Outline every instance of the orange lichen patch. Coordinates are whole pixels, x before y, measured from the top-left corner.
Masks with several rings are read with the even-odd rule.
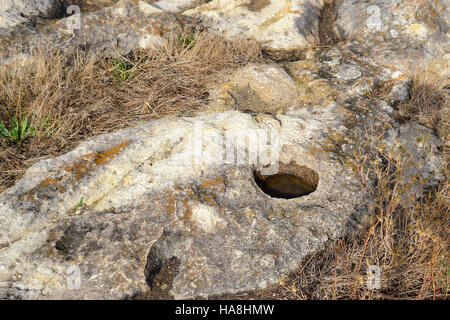
[[[170,191],[168,190],[164,191],[168,194],[167,207],[167,212],[170,214],[174,214],[175,212],[175,208],[176,196]]]
[[[93,163],[87,161],[87,160],[84,160],[75,162],[71,165],[67,165],[63,167],[64,170],[72,174],[74,176],[73,177],[70,181],[70,183],[73,183],[87,175],[87,174],[93,167]]]
[[[204,195],[202,200],[212,206],[216,204],[215,200],[215,196],[212,194],[208,194]]]
[[[187,221],[186,222],[191,220],[192,216],[192,210],[188,203],[188,199],[184,199],[183,201],[184,203],[184,208],[185,210],[183,216],[183,220]]]
[[[35,201],[35,194],[30,190],[27,191],[27,192],[23,194],[19,197],[22,200],[26,200],[24,199],[28,198],[33,201]]]
[[[201,186],[200,184],[200,188],[204,189],[210,187],[215,187],[220,186],[221,191],[225,182],[225,178],[222,177],[218,175],[215,179],[211,180],[205,180]]]
[[[207,180],[199,187],[202,188],[206,188],[206,187],[214,185],[214,181]]]
[[[94,155],[94,162],[98,165],[106,164],[112,160],[122,149],[129,145],[129,141],[126,141],[116,146],[99,153],[95,154]]]
[[[100,165],[104,165],[108,163],[124,148],[129,145],[129,141],[125,141],[111,148],[105,150],[101,152],[93,153],[88,154],[81,157],[76,161],[69,165],[61,166],[58,168],[63,170],[72,174],[73,178],[68,182],[73,183],[84,177],[96,166]]]
[[[50,188],[61,193],[65,192],[66,188],[65,184],[68,183],[73,184],[80,179],[86,176],[95,166],[107,164],[124,148],[129,145],[129,141],[125,141],[120,144],[101,152],[88,154],[81,157],[76,161],[69,165],[62,165],[58,167],[58,170],[63,170],[71,174],[71,177],[63,181],[64,176],[60,176],[56,178],[48,177],[43,180],[38,186],[37,188]],[[36,188],[29,190],[20,196],[21,201],[28,198],[35,202],[35,194]]]
[[[347,158],[341,163],[346,167],[351,168],[354,173],[358,173],[359,168],[357,164],[354,160]]]
[[[155,25],[153,26],[149,26],[144,29],[148,32],[147,33],[154,35],[162,35],[163,31],[163,28],[159,25]]]
[[[60,179],[56,179],[47,177],[45,180],[40,183],[40,186],[43,187],[51,185],[57,184]]]
[[[330,151],[334,150],[339,147],[338,146],[344,142],[344,138],[342,134],[340,133],[335,133],[331,132],[331,134],[330,132],[322,143],[321,142],[321,147],[323,151]]]

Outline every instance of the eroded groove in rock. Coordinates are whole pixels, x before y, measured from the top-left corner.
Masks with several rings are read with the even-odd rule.
[[[218,0],[213,0],[210,2],[191,10],[187,10],[184,14],[201,18],[207,27],[222,34],[227,37],[250,38],[259,39],[263,44],[266,49],[271,49],[294,50],[302,49],[309,45],[317,44],[319,39],[318,28],[318,23],[322,2],[321,0],[301,0],[293,1],[283,0],[253,1],[241,0],[226,2]],[[246,19],[242,20],[243,15]]]
[[[147,263],[145,267],[144,276],[145,274],[146,281],[150,288],[153,288],[155,278],[160,272],[163,264],[162,259],[157,251],[153,246],[147,257]]]
[[[117,56],[117,52],[125,55],[134,49],[156,47],[160,46],[163,40],[177,35],[182,32],[195,33],[203,28],[200,22],[189,17],[180,17],[179,13],[174,13],[154,7],[142,1],[122,0],[113,6],[100,9],[94,12],[82,13],[78,21],[80,26],[72,27],[74,17],[67,17],[42,26],[38,29],[21,27],[17,30],[13,29],[0,29],[0,59],[8,61],[26,57],[31,58],[30,54],[37,50],[54,51],[62,50],[67,53],[78,50],[82,50],[106,56]]]
[[[181,262],[175,255],[169,258],[165,257],[163,252],[158,248],[158,244],[162,242],[161,238],[154,243],[147,257],[147,263],[145,267],[144,274],[147,283],[150,289],[150,292],[142,291],[138,297],[144,297],[158,299],[168,299],[172,298],[170,291],[175,278],[178,273]],[[162,237],[168,232],[163,233]]]
[[[341,40],[338,34],[335,30],[335,22],[337,18],[339,6],[342,4],[343,0],[325,0],[324,5],[322,9],[320,14],[319,25],[319,29],[320,45],[332,45],[337,44]]]

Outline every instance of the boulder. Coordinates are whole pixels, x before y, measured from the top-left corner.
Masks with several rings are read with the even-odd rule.
[[[56,18],[61,16],[62,12],[62,8],[61,1],[55,0],[0,0],[0,30],[2,29],[11,28],[29,21],[29,19],[38,18]]]
[[[448,32],[450,27],[450,4],[449,0],[439,1],[423,1],[419,0],[403,1],[384,0],[373,3],[367,1],[339,0],[334,8],[336,18],[331,26],[338,39],[346,41],[343,45],[359,51],[365,56],[374,58],[379,64],[405,72],[423,63],[425,64],[432,60],[437,59],[450,52],[450,36]]]
[[[1,49],[0,58],[13,60],[15,55],[22,54],[27,54],[36,50],[50,51],[55,50],[61,50],[68,52],[75,50],[84,50],[107,56],[115,56],[128,53],[134,49],[147,48],[161,45],[163,38],[175,37],[184,32],[194,32],[202,27],[190,18],[182,19],[178,16],[143,1],[123,0],[112,6],[103,8],[95,12],[81,13],[74,12],[72,16],[55,21],[41,29],[34,29],[21,30],[21,33],[13,37],[9,36],[0,37],[0,45]]]
[[[177,298],[205,297],[261,288],[273,283],[299,266],[302,259],[325,243],[357,225],[354,213],[361,201],[358,182],[351,169],[325,153],[317,151],[316,142],[327,128],[339,124],[339,115],[330,120],[335,106],[313,115],[301,110],[292,115],[256,116],[233,111],[191,118],[167,119],[87,140],[74,150],[58,158],[45,160],[33,165],[15,186],[0,195],[0,255],[1,297],[18,297],[30,299],[74,298],[119,299],[133,296],[164,284],[171,295]],[[265,170],[265,174],[291,174],[308,185],[312,193],[293,199],[279,198],[263,191],[256,182],[255,175]],[[153,281],[168,262],[177,267],[172,277],[163,283]],[[79,270],[81,284],[79,289],[67,285],[70,270]],[[242,135],[247,135],[251,145],[245,144]],[[267,165],[277,167],[271,173]]]
[[[211,29],[227,37],[253,39],[260,40],[265,48],[289,50],[301,49],[309,45],[319,44],[319,18],[323,4],[323,0],[230,0],[212,0],[206,4],[184,12],[185,15],[199,17]]]
[[[296,79],[287,73],[281,66],[275,65],[254,64],[237,70],[233,74],[221,80],[221,83],[212,90],[212,99],[217,99],[220,105],[230,108],[234,108],[245,111],[256,112],[280,113],[287,110],[291,107],[295,108],[301,100],[303,91],[301,86],[298,85]],[[213,110],[217,110],[216,106]]]

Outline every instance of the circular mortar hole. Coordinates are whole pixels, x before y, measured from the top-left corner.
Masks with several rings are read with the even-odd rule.
[[[281,164],[278,173],[273,175],[263,175],[258,171],[254,171],[254,178],[256,183],[263,192],[274,198],[290,199],[305,196],[313,192],[317,189],[319,178],[318,174],[311,169],[304,166],[300,166],[293,162],[289,164]]]

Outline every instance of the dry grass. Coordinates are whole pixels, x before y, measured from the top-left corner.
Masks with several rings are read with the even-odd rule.
[[[39,159],[57,155],[70,149],[78,142],[87,137],[124,128],[137,122],[170,116],[187,116],[206,106],[208,95],[205,85],[213,80],[218,73],[254,62],[263,61],[260,48],[255,42],[245,41],[228,41],[215,35],[200,34],[195,37],[195,44],[187,46],[180,40],[167,41],[161,48],[136,52],[127,57],[123,57],[123,62],[133,67],[128,71],[129,81],[120,81],[114,74],[114,61],[81,53],[69,57],[58,54],[49,55],[45,53],[36,54],[32,64],[15,73],[10,66],[0,66],[0,119],[10,126],[13,114],[22,119],[28,115],[36,133],[20,146],[11,146],[0,140],[0,191],[12,185],[27,167]]]
[[[437,76],[436,70],[428,70],[417,72],[413,75],[409,102],[401,107],[408,118],[419,122],[426,126],[435,130],[446,147],[443,151],[445,160],[444,177],[439,186],[431,190],[427,190],[422,198],[417,200],[405,197],[409,190],[402,185],[400,177],[408,164],[403,161],[404,155],[400,154],[393,156],[383,150],[372,135],[373,146],[384,161],[374,161],[362,156],[358,157],[356,168],[359,175],[363,191],[367,196],[367,205],[371,218],[367,227],[360,232],[328,243],[325,249],[305,259],[302,268],[277,285],[266,290],[225,297],[243,299],[448,299],[450,290],[450,180],[449,161],[450,157],[449,140],[449,101],[450,79]],[[381,290],[368,290],[366,283],[368,277],[367,270],[370,265],[377,265],[381,270]],[[367,176],[376,177],[377,185],[373,186]]]

